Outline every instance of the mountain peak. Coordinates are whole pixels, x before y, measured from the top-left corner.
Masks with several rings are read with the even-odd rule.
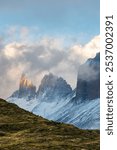
[[[40,84],[41,88],[42,86],[46,87],[44,86],[49,87],[56,87],[63,86],[63,88],[65,84],[65,86],[69,86],[69,88],[71,88],[69,84],[67,84],[66,80],[65,80],[61,77],[59,77],[55,75],[51,74],[53,73],[48,73],[50,74],[44,76],[41,82],[41,86]]]
[[[19,91],[18,94],[19,92],[19,97],[28,97],[28,99],[33,98],[34,97],[36,92],[36,88],[33,84],[31,80],[27,78],[25,74],[22,74],[20,81]]]
[[[77,99],[81,99],[85,100],[87,99],[92,100],[100,97],[100,53],[97,53],[95,57],[93,58],[88,59],[84,64],[80,66],[78,76],[77,86],[76,91]]]
[[[52,99],[56,99],[54,98],[58,96],[60,97],[63,97],[70,93],[72,90],[69,84],[67,84],[67,83],[62,77],[58,77],[52,74],[52,73],[48,73],[50,74],[44,76],[39,87],[37,94],[37,96],[42,97],[42,95],[46,96],[43,98],[48,97],[50,97],[52,101]]]
[[[19,87],[19,89],[12,94],[11,97],[22,98],[27,98],[25,99],[29,100],[35,97],[36,92],[36,88],[33,84],[31,80],[27,78],[25,74],[22,74],[21,77]]]
[[[41,86],[54,86],[55,82],[57,82],[58,77],[52,74],[53,73],[48,73],[50,74],[45,75],[42,80],[41,82]]]
[[[20,88],[25,87],[29,88],[33,87],[32,81],[27,78],[25,74],[22,74],[20,81]]]

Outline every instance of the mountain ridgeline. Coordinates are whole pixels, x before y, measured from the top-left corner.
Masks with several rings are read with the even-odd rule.
[[[44,101],[53,101],[55,98],[56,97],[62,98],[66,96],[70,93],[72,92],[72,90],[69,84],[67,84],[67,83],[63,78],[55,76],[54,75],[50,73],[49,75],[45,75],[41,82],[41,86],[40,84],[38,91],[37,92],[37,98],[43,98]],[[44,93],[44,97],[43,95]]]
[[[7,100],[8,101],[16,104],[20,107],[27,110],[32,112],[37,115],[39,115],[50,120],[53,120],[59,122],[63,122],[75,125],[76,126],[83,129],[99,129],[99,109],[100,87],[100,55],[98,52],[95,57],[87,60],[84,64],[80,66],[78,73],[77,87],[73,90],[72,89],[70,85],[61,77],[56,76],[51,73],[47,75],[44,76],[39,87],[37,91],[36,92],[36,88],[30,80],[23,74],[21,78],[20,83],[19,90],[15,91]]]
[[[67,125],[67,124],[50,121],[39,116],[37,116],[31,113],[20,108],[14,104],[9,103],[2,99],[0,99],[0,150],[56,150],[72,150],[85,149],[90,150],[92,149],[99,150],[100,144],[99,140],[100,140],[99,130],[82,130],[71,125]]]

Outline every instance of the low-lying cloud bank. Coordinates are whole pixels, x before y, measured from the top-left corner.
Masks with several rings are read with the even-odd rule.
[[[48,37],[41,37],[38,39],[32,41],[29,39],[28,41],[28,30],[24,28],[21,34],[22,34],[22,40],[10,41],[5,42],[4,39],[0,38],[0,68],[1,66],[0,73],[0,97],[7,98],[16,88],[17,90],[18,86],[19,79],[22,73],[25,73],[30,77],[34,84],[39,85],[41,80],[44,75],[45,74],[51,72],[66,79],[69,84],[74,88],[76,84],[77,74],[79,65],[80,65],[85,62],[88,58],[93,57],[94,57],[96,53],[100,51],[100,37],[96,36],[88,43],[84,45],[77,44],[70,46],[66,48],[64,45],[64,41],[58,38]],[[27,40],[23,40],[23,38],[27,38]]]

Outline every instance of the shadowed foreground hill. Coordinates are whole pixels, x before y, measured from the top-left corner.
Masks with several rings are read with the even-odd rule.
[[[99,131],[97,130],[82,130],[75,127],[71,125],[67,125],[62,123],[58,123],[44,119],[41,117],[36,116],[31,113],[24,110],[13,104],[8,103],[0,98],[0,150],[95,150],[99,150]]]

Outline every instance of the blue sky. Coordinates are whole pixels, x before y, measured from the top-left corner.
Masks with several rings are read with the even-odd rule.
[[[99,23],[100,17],[100,6],[99,0],[0,0],[0,26],[2,31],[5,30],[5,27],[10,26],[17,26],[35,27],[39,28],[39,31],[41,34],[53,36],[71,36],[79,40],[79,42],[84,43],[88,42],[90,39],[96,35],[99,35],[100,30],[99,26],[100,22]]]

